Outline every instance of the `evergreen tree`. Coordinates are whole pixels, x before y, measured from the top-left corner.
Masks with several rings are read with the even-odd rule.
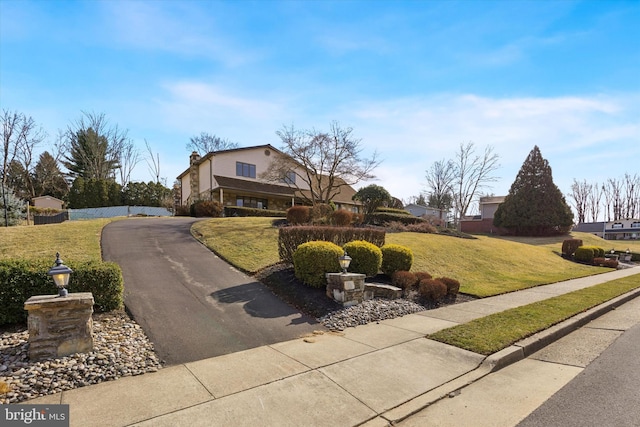
[[[567,233],[573,224],[573,214],[559,188],[553,183],[552,172],[547,160],[542,157],[539,148],[535,146],[523,164],[503,203],[499,206],[494,216],[494,225],[505,228],[515,235],[538,236],[543,236]]]
[[[64,199],[69,191],[68,184],[59,168],[58,164],[54,157],[46,150],[39,156],[39,160],[34,169],[34,175],[33,179],[35,192],[36,196],[50,195],[59,199]]]
[[[26,203],[17,197],[15,195],[9,188],[2,186],[2,197],[0,197],[0,214],[2,218],[0,225],[7,226],[13,226],[19,224],[26,216]]]

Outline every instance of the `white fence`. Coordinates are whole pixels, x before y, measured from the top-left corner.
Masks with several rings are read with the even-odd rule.
[[[172,212],[171,212],[165,208],[159,207],[137,206],[115,206],[111,207],[94,208],[78,209],[68,209],[69,220],[74,220],[117,217],[122,216],[173,216]]]

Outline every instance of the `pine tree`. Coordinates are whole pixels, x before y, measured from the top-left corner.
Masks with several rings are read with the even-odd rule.
[[[60,170],[56,160],[47,150],[39,156],[39,160],[34,169],[34,177],[33,177],[36,196],[50,195],[59,199],[65,198],[69,190],[69,186],[65,179],[63,174]]]
[[[573,214],[559,188],[553,183],[552,172],[547,160],[542,157],[539,148],[535,146],[523,164],[504,201],[498,208],[494,216],[494,225],[505,228],[515,235],[538,236],[544,236],[567,233],[573,224]]]

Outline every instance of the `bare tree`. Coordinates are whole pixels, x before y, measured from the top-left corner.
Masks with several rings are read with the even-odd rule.
[[[591,222],[597,222],[600,212],[600,206],[603,193],[603,188],[597,183],[591,184],[591,190],[588,196],[588,204]]]
[[[200,135],[196,136],[190,138],[190,142],[186,146],[187,150],[196,152],[203,156],[210,152],[237,148],[238,144],[229,140],[221,138],[215,135],[210,134],[206,132],[201,132]]]
[[[2,122],[2,144],[0,147],[0,155],[2,159],[2,163],[0,172],[2,173],[0,185],[2,189],[3,206],[7,206],[7,197],[6,188],[9,172],[9,165],[15,162],[19,162],[27,175],[31,167],[33,150],[45,137],[44,131],[38,127],[32,117],[28,117],[22,113],[14,112],[3,110],[0,119]],[[7,210],[4,208],[5,224],[8,227],[8,219]],[[33,186],[32,182],[30,186],[30,193],[33,194]],[[28,182],[30,182],[30,176],[25,178],[29,178]]]
[[[125,188],[130,181],[131,174],[140,160],[140,154],[138,150],[131,139],[127,139],[123,141],[119,154],[118,169],[120,177],[120,185]]]
[[[155,182],[158,183],[160,182],[160,162],[159,153],[154,154],[149,143],[145,140],[145,145],[149,156],[144,158],[148,166],[149,173],[155,178]]]
[[[573,205],[576,210],[578,223],[584,223],[587,211],[587,208],[589,200],[589,196],[592,192],[592,184],[588,184],[585,179],[581,182],[579,182],[574,179],[571,188],[572,192],[568,195],[573,199]]]
[[[623,181],[616,179],[609,179],[607,182],[609,191],[611,196],[610,201],[613,212],[613,221],[618,220],[622,218],[624,210],[623,185]]]
[[[330,125],[329,132],[295,129],[293,125],[283,128],[276,132],[283,144],[282,150],[285,156],[277,156],[270,164],[267,169],[260,177],[268,181],[286,183],[291,187],[299,190],[298,195],[313,205],[320,203],[328,203],[346,186],[352,186],[360,182],[374,178],[373,171],[380,163],[375,152],[370,159],[361,157],[361,139],[355,138],[351,127],[341,127],[339,123],[334,121]]]
[[[429,194],[429,206],[434,207],[440,210],[440,219],[442,220],[443,211],[447,211],[452,207],[453,197],[453,187],[456,177],[456,167],[453,161],[449,160],[447,161],[443,159],[432,164],[431,168],[426,171],[426,177]]]
[[[501,166],[498,164],[499,156],[493,152],[492,146],[487,146],[482,155],[475,155],[475,148],[474,143],[470,142],[466,144],[461,143],[459,149],[453,162],[455,166],[454,195],[454,205],[458,221],[465,216],[469,207],[477,193],[484,188],[488,187],[487,183],[494,182],[499,178],[491,175]]]
[[[637,174],[631,175],[629,173],[625,173],[624,177],[625,197],[625,218],[636,218],[636,214],[640,212],[640,178]]]

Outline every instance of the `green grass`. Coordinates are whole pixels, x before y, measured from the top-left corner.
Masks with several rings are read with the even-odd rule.
[[[114,219],[94,219],[96,220],[68,221],[58,224],[31,226],[20,226],[4,228],[0,228],[0,259],[21,259],[34,260],[41,259],[54,261],[56,252],[59,252],[62,259],[67,260],[82,261],[101,260],[101,250],[100,241],[102,228]]]
[[[415,233],[387,233],[386,242],[403,245],[412,249],[414,256],[412,271],[426,271],[435,277],[448,276],[460,281],[461,285],[460,291],[480,297],[485,297],[531,287],[599,273],[610,270],[597,267],[588,266],[566,261],[560,257],[562,239],[557,243],[543,245],[526,243],[527,239],[514,240],[483,236],[473,239],[462,239],[439,235]]]
[[[197,222],[192,227],[191,231],[196,238],[221,257],[236,267],[247,272],[254,273],[264,267],[274,264],[279,261],[278,248],[278,230],[271,225],[274,218],[250,217],[230,218],[219,218]]]
[[[467,323],[443,330],[428,336],[429,338],[477,353],[487,355],[497,352],[531,335],[546,329],[569,318],[636,288],[640,287],[640,275],[636,275],[608,282],[524,306],[508,310],[471,321]]]
[[[527,244],[525,238],[521,241],[481,236],[477,239],[463,239],[439,235],[416,233],[388,233],[385,241],[404,245],[412,249],[415,257],[412,271],[426,271],[435,276],[448,276],[461,281],[461,292],[481,297],[489,296],[549,283],[601,273],[610,269],[581,265],[563,260],[559,255],[562,239],[546,240],[543,244]],[[272,218],[222,218],[197,222],[192,229],[192,233],[207,246],[233,265],[245,271],[254,272],[279,261],[277,250],[277,230],[271,226]]]

